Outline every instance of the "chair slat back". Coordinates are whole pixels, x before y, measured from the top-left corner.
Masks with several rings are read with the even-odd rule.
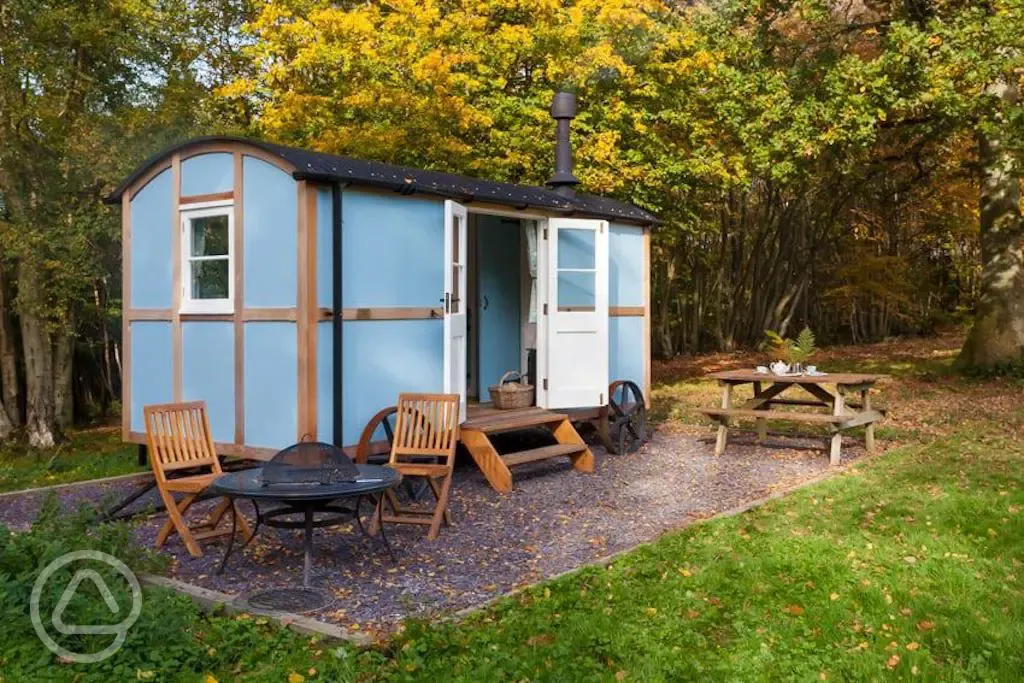
[[[144,414],[150,462],[157,477],[163,477],[163,472],[187,468],[210,466],[213,472],[220,473],[221,467],[214,448],[205,402],[204,401],[144,406]]]
[[[441,464],[447,465],[453,461],[459,433],[459,415],[460,397],[456,394],[417,394],[407,393],[399,397],[391,456],[391,464],[399,464],[413,457],[436,456]]]

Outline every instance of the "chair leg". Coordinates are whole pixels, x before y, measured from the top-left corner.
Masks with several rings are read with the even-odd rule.
[[[190,502],[191,495],[187,495],[179,501],[175,501],[173,494],[169,493],[160,492],[161,497],[165,505],[165,509],[168,510],[168,517],[157,534],[155,547],[161,547],[176,529],[174,520],[170,513],[172,507],[178,511],[179,515],[187,509],[187,504],[183,508],[182,505]],[[181,519],[184,524],[183,516]]]
[[[435,540],[439,534],[441,524],[444,519],[446,514],[451,483],[452,481],[452,474],[450,471],[445,477],[440,490],[440,495],[438,496],[437,507],[434,512],[431,525],[427,537],[428,540]]]
[[[209,523],[208,524],[211,529],[216,528],[226,512],[230,509],[231,505],[230,499],[224,497],[211,514]]]
[[[230,499],[224,498],[229,502],[229,506],[232,510],[235,520],[237,530],[241,532],[246,542],[247,542],[253,537],[253,532],[246,519],[241,513],[236,503]]]
[[[189,508],[196,498],[196,494],[190,494],[185,496],[180,503],[176,503],[170,493],[162,490],[161,495],[166,507],[169,519],[157,536],[157,547],[162,546],[173,528],[179,535],[190,554],[194,557],[201,557],[203,553],[193,537],[191,531],[181,515]]]
[[[440,491],[436,481],[431,477],[426,477],[428,485],[432,491],[435,498],[438,502],[440,499]],[[445,526],[451,526],[451,514],[445,505],[443,519]]]

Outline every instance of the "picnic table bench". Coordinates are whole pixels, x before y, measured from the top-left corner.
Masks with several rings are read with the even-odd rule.
[[[759,442],[766,437],[766,420],[782,420],[827,426],[832,432],[829,463],[834,465],[840,462],[842,433],[855,427],[865,426],[865,447],[869,453],[874,451],[874,423],[884,417],[884,411],[872,407],[870,391],[883,376],[873,374],[835,373],[778,375],[750,370],[733,370],[708,374],[707,378],[717,380],[723,389],[721,407],[704,409],[699,411],[720,424],[714,454],[719,456],[725,451],[731,421],[735,419],[756,419]],[[753,384],[754,397],[737,407],[733,407],[733,388],[745,384]],[[804,411],[773,410],[772,406],[795,406],[830,409],[828,413]],[[781,394],[794,387],[802,389],[810,398],[782,398]],[[835,393],[828,390],[825,385],[835,385]],[[859,400],[847,400],[847,396],[858,396]]]

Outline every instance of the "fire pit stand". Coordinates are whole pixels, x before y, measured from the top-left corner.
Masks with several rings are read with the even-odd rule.
[[[326,456],[334,446],[310,443],[297,445],[283,451],[262,468],[226,474],[215,480],[210,489],[214,494],[252,500],[257,514],[253,537],[261,524],[269,527],[304,530],[304,556],[303,589],[310,590],[314,529],[339,525],[353,518],[362,533],[366,535],[359,513],[361,500],[367,497],[379,513],[380,507],[377,503],[383,492],[399,484],[402,476],[391,468],[372,465],[355,465],[339,451],[337,455],[345,459],[328,462]],[[233,548],[233,534],[230,538],[218,572],[223,572]],[[262,502],[274,503],[280,506],[263,513],[258,505]],[[394,556],[386,537],[382,534],[381,538],[392,560]],[[323,462],[311,464],[313,450]],[[351,506],[339,504],[341,500],[352,501]]]

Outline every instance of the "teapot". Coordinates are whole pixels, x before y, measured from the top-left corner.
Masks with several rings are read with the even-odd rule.
[[[784,375],[788,373],[790,369],[788,364],[780,360],[774,362],[769,365],[770,369],[774,374],[779,375]]]

